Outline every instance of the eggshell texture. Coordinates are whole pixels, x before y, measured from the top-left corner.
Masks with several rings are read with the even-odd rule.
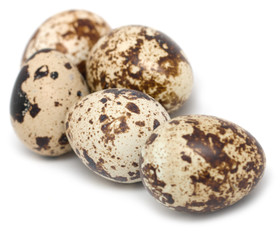
[[[89,94],[87,86],[82,76],[76,67],[61,53],[57,51],[48,49],[43,49],[34,54],[26,63],[22,68],[15,83],[11,98],[10,107],[11,120],[15,131],[19,137],[30,149],[39,154],[49,156],[58,156],[71,150],[66,136],[64,123],[66,112],[71,106],[83,96]]]
[[[85,63],[89,51],[101,36],[110,31],[111,29],[107,23],[99,16],[91,12],[83,10],[72,10],[59,13],[46,20],[37,30],[27,45],[23,58],[23,62],[33,54],[39,50],[45,48],[50,48],[55,49],[65,54],[69,59],[73,63],[78,67],[81,73],[85,76]]]
[[[179,108],[187,99],[191,92],[193,81],[192,70],[184,54],[178,45],[167,36],[165,34],[145,26],[125,26],[120,28],[116,29],[102,37],[92,49],[89,54],[86,67],[87,71],[87,81],[91,91],[117,87],[133,89],[141,91],[153,97],[165,107],[169,113]]]
[[[125,183],[131,183],[140,181],[139,166],[139,160],[141,148],[153,130],[160,125],[169,120],[169,115],[161,105],[152,98],[142,92],[125,89],[108,89],[90,94],[77,103],[70,109],[66,118],[66,133],[70,143],[77,155],[87,167],[99,175],[105,178],[116,182]]]
[[[212,116],[194,115],[177,117],[173,119],[156,129],[150,136],[142,150],[142,156],[140,162],[141,176],[144,185],[151,194],[161,203],[170,208],[181,211],[202,212],[211,212],[232,205],[241,199],[249,193],[262,177],[265,166],[265,156],[263,150],[255,138],[249,133],[240,127],[232,123]]]

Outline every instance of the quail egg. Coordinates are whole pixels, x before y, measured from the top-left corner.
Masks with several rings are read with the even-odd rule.
[[[211,212],[232,205],[248,194],[256,185],[263,175],[265,166],[265,157],[263,149],[254,137],[245,130],[235,124],[222,119],[210,116],[198,115],[190,115],[175,118],[169,121],[158,128],[151,134],[141,152],[140,168],[140,172],[143,183],[146,188],[159,202],[172,209],[182,211],[199,212]]]
[[[39,27],[30,40],[23,55],[23,62],[38,50],[45,48],[50,48],[55,49],[65,54],[69,59],[73,63],[77,66],[81,73],[85,76],[85,62],[87,58],[89,50],[91,49],[100,37],[110,31],[111,29],[107,23],[99,16],[91,12],[83,10],[71,10],[59,13],[49,18]]]
[[[88,57],[86,65],[88,85],[91,91],[112,88],[127,88],[141,91],[153,97],[165,107],[168,112],[176,110],[187,100],[191,92],[193,81],[193,76],[191,67],[181,48],[171,39],[163,33],[148,27],[131,25],[133,26],[125,26],[118,28],[103,36],[91,50]]]
[[[165,122],[170,119],[168,114],[162,106],[151,97],[141,92],[127,89],[118,89],[114,88],[99,91],[86,96],[74,105],[68,112],[66,119],[66,134],[73,149],[77,155],[88,168],[104,178],[117,182],[124,183],[132,183],[140,181],[139,164],[140,150],[152,131]]]
[[[71,106],[83,96],[89,93],[87,86],[82,76],[76,67],[61,53],[55,50],[47,49],[42,49],[29,58],[21,70],[14,86],[10,103],[10,112],[12,124],[16,133],[28,148],[41,155],[52,156],[57,156],[65,153],[71,150],[69,143],[65,134],[65,128],[64,123],[66,112]]]

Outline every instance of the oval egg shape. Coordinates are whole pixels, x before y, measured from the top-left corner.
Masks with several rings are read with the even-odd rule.
[[[265,166],[265,155],[263,149],[254,137],[244,129],[235,124],[225,120],[211,116],[197,115],[176,117],[155,130],[147,141],[142,150],[142,154],[140,162],[140,172],[143,183],[146,188],[159,202],[172,209],[189,212],[210,212],[218,210],[234,204],[248,194],[256,185],[263,175]]]
[[[101,17],[94,13],[83,10],[72,10],[59,13],[46,20],[36,31],[28,43],[25,50],[22,61],[23,62],[40,49],[49,48],[55,49],[65,54],[71,62],[75,64],[83,75],[85,78],[85,63],[90,50],[98,40],[102,36],[111,30],[110,26]]]
[[[69,143],[65,134],[65,128],[64,123],[66,112],[71,106],[83,96],[89,94],[87,86],[82,76],[74,64],[70,63],[68,59],[61,53],[55,50],[48,49],[44,49],[39,51],[29,58],[21,70],[14,86],[10,103],[10,112],[12,125],[19,138],[23,141],[28,148],[41,155],[50,156],[57,156],[65,153],[71,150]]]
[[[111,181],[122,183],[132,183],[140,181],[139,164],[140,150],[143,145],[153,130],[171,118],[162,106],[151,97],[141,92],[127,89],[108,89],[92,93],[85,97],[75,104],[69,111],[66,118],[66,134],[73,149],[77,155],[88,168],[97,174]]]
[[[124,26],[113,30],[109,33],[103,36],[92,49],[89,54],[86,65],[88,85],[91,91],[95,91],[110,88],[127,88],[141,91],[151,96],[163,105],[169,113],[176,110],[188,99],[191,92],[193,81],[192,70],[188,61],[180,47],[170,38],[163,33],[148,27],[131,25],[133,26]]]

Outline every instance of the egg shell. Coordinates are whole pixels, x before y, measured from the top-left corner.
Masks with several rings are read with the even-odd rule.
[[[88,168],[106,179],[122,183],[132,183],[140,181],[139,168],[139,160],[141,148],[153,130],[160,125],[170,119],[168,114],[162,106],[151,97],[141,92],[127,89],[107,89],[90,94],[75,104],[69,111],[66,118],[66,134],[73,149],[77,155]]]
[[[10,105],[10,109],[11,121],[15,131],[19,137],[25,144],[29,148],[33,151],[41,155],[52,156],[57,156],[65,153],[71,150],[66,136],[64,123],[66,112],[71,106],[83,96],[90,93],[82,76],[76,67],[61,53],[57,51],[49,49],[43,49],[34,54],[26,63],[22,68],[19,74],[13,89]]]
[[[248,194],[255,186],[259,181],[263,175],[265,164],[265,155],[262,148],[255,138],[245,130],[233,123],[216,117],[200,115],[190,115],[175,118],[166,123],[155,130],[147,141],[141,152],[140,169],[142,181],[147,190],[161,203],[168,207],[179,211],[202,212],[211,212],[232,205]]]
[[[95,91],[110,88],[127,88],[141,91],[153,97],[165,107],[168,112],[176,110],[187,100],[191,92],[193,81],[192,69],[188,61],[180,47],[171,39],[163,33],[146,26],[136,26],[132,25],[118,28],[103,36],[92,49],[89,54],[86,65],[88,85],[91,91]]]
[[[24,63],[26,59],[39,50],[45,48],[50,48],[55,49],[65,54],[74,65],[75,63],[85,78],[85,62],[87,58],[89,50],[91,49],[100,37],[111,30],[110,26],[99,16],[91,12],[83,10],[71,10],[59,13],[46,20],[36,31],[28,43],[23,56],[22,62]]]

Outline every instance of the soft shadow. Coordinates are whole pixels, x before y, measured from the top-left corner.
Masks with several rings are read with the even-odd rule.
[[[15,134],[9,138],[10,143],[16,151],[15,153],[17,156],[24,155],[26,159],[46,164],[52,164],[56,169],[59,168],[63,171],[67,171],[67,173],[71,173],[73,176],[78,177],[86,181],[98,186],[107,187],[114,189],[139,189],[143,187],[142,182],[127,184],[129,183],[119,183],[108,180],[98,175],[86,167],[73,151],[71,151],[62,155],[55,157],[42,156],[32,151],[25,146],[20,140],[16,138]]]
[[[143,187],[142,182],[132,183],[122,183],[114,182],[96,174],[96,173],[86,167],[78,157],[73,153],[74,156],[72,157],[71,158],[67,164],[68,165],[64,165],[66,170],[69,172],[72,172],[73,176],[78,177],[94,185],[105,187],[107,187],[115,189],[138,189]]]
[[[194,86],[193,87],[192,92],[190,96],[186,102],[177,110],[176,111],[171,113],[170,116],[172,118],[176,118],[174,117],[186,115],[193,114],[197,113],[197,109],[199,109],[199,104],[198,97],[199,95],[197,89],[197,84]]]
[[[206,220],[222,217],[227,215],[236,213],[238,211],[244,211],[246,207],[247,207],[255,201],[257,201],[259,196],[264,193],[264,190],[269,183],[270,179],[269,178],[269,173],[266,172],[265,176],[261,180],[258,184],[255,189],[242,199],[233,205],[215,212],[209,213],[195,213],[181,212],[172,210],[161,204],[156,201],[151,195],[147,193],[145,198],[143,196],[143,201],[150,209],[150,211],[156,211],[160,215],[165,218],[184,221],[208,221]]]

